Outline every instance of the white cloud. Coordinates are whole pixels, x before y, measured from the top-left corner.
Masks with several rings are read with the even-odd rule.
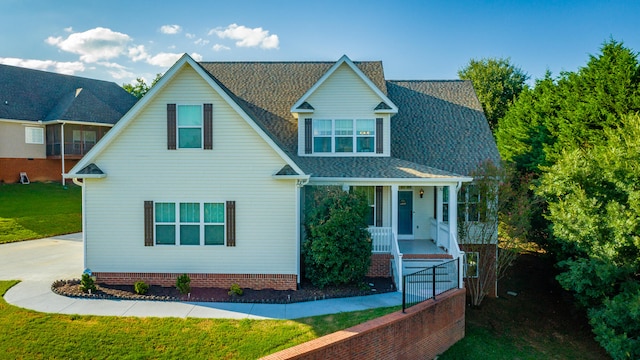
[[[197,45],[203,46],[207,45],[210,41],[209,40],[205,40],[205,39],[200,38],[198,39],[193,43]]]
[[[64,51],[80,55],[80,60],[90,63],[114,58],[119,56],[126,52],[126,46],[132,40],[129,36],[125,34],[113,31],[107,28],[98,27],[79,33],[73,33],[65,39],[62,37],[50,37],[45,40],[48,44],[53,45]]]
[[[117,63],[107,62],[99,62],[98,64],[105,67],[110,69],[106,71],[115,79],[121,80],[125,78],[130,78],[135,75],[126,68],[126,67],[121,65]]]
[[[183,54],[177,53],[159,53],[158,55],[152,56],[147,59],[147,63],[156,66],[165,67],[169,67],[175,63]]]
[[[258,46],[265,49],[277,49],[279,44],[279,40],[277,35],[269,35],[269,31],[264,30],[260,27],[256,28],[250,28],[232,23],[226,29],[218,28],[214,29],[209,32],[209,35],[216,35],[222,39],[228,38],[236,41],[235,45],[239,47],[256,47]]]
[[[71,27],[64,28],[64,31],[70,33],[74,32],[73,31],[73,28],[72,27]]]
[[[213,50],[216,51],[230,50],[230,48],[226,46],[220,44],[216,44],[213,46]]]
[[[160,28],[160,32],[164,34],[169,34],[171,35],[179,33],[183,29],[178,25],[175,24],[171,25],[164,25]]]
[[[190,55],[194,60],[199,62],[203,60],[203,56],[201,54],[197,53],[191,53]]]
[[[128,50],[128,56],[132,61],[136,62],[142,60],[146,60],[149,56],[145,49],[144,45],[136,45],[138,46],[130,47]]]
[[[196,35],[195,34],[187,33],[185,35],[188,39],[192,39],[196,37]]]
[[[85,65],[81,62],[61,62],[50,60],[22,59],[16,58],[0,58],[0,63],[8,65],[17,66],[21,67],[54,72],[69,75],[73,75],[77,72],[81,72],[85,70]]]

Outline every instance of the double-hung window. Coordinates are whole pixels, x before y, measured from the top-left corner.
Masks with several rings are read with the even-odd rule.
[[[375,152],[376,132],[376,119],[313,119],[313,153],[371,153]]]
[[[203,138],[203,124],[202,105],[177,105],[177,121],[178,143],[178,148],[202,148]]]
[[[468,221],[475,222],[482,221],[485,212],[480,208],[481,204],[480,199],[480,193],[476,185],[470,184],[462,186],[462,187],[459,193],[457,206],[458,210],[458,221]],[[449,219],[448,210],[450,205],[449,202],[449,188],[445,187],[443,190],[443,221],[448,221]]]
[[[155,244],[160,245],[225,245],[225,203],[187,202],[180,203],[166,202],[155,202]]]

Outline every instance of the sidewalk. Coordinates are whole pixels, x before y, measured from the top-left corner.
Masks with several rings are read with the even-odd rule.
[[[288,319],[401,305],[402,298],[399,292],[357,297],[324,300],[287,304],[266,304],[152,301],[85,299],[71,298],[58,295],[51,291],[52,282],[59,279],[78,278],[83,270],[81,233],[62,236],[0,245],[0,280],[21,280],[21,282],[8,290],[4,297],[8,303],[20,307],[37,311],[50,313],[111,316],[205,318],[258,319]]]

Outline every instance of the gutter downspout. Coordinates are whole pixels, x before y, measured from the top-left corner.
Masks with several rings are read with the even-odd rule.
[[[296,202],[296,261],[297,283],[300,284],[301,282],[301,253],[302,229],[301,224],[302,218],[301,213],[303,210],[302,198],[301,194],[303,186],[307,185],[310,179],[310,174],[304,178],[296,180],[295,192]]]

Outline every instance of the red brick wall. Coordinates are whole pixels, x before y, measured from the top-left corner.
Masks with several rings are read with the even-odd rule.
[[[372,277],[391,277],[391,271],[390,273],[392,254],[371,254],[371,262],[367,276]]]
[[[191,280],[190,286],[195,287],[211,287],[228,288],[234,283],[243,288],[262,289],[293,290],[297,290],[297,276],[294,274],[216,274],[188,273]],[[182,273],[123,273],[101,272],[94,272],[97,282],[116,285],[132,285],[137,281],[141,280],[148,284],[166,286],[175,286],[177,277]]]
[[[404,314],[400,311],[372,320],[354,327],[331,334],[270,355],[263,358],[269,360],[296,359],[314,360],[337,359],[433,359],[465,336],[465,289],[455,289],[441,295],[435,300],[429,300],[410,308]]]
[[[0,158],[0,182],[9,183],[14,183],[19,182],[19,176],[20,172],[26,172],[30,181],[62,181],[61,159],[34,159],[30,160],[25,158]],[[79,160],[73,160],[65,159],[65,172],[68,172]]]

